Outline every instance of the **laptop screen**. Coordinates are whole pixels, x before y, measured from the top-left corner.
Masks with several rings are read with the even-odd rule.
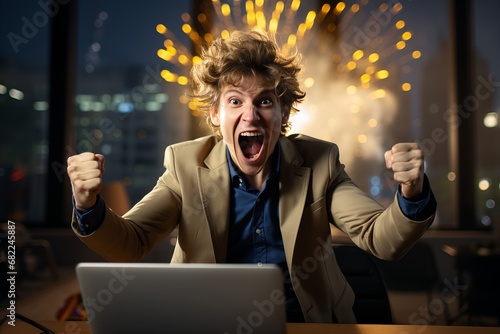
[[[80,263],[75,267],[92,334],[125,333],[207,333],[232,334],[285,333],[285,298],[281,270],[274,265],[232,264],[164,264],[142,263]]]

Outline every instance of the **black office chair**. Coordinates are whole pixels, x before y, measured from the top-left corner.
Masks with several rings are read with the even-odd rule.
[[[468,325],[475,326],[480,326],[490,325],[492,322],[487,319],[491,318],[495,323],[495,327],[500,325],[500,305],[498,301],[500,300],[500,253],[492,251],[484,254],[477,252],[458,254],[456,264],[460,283],[467,287],[461,296],[461,303],[464,307],[463,311],[454,321],[458,320],[461,316],[467,315]]]
[[[355,293],[355,301],[353,306],[353,310],[359,324],[392,324],[392,314],[388,296],[383,278],[374,260],[374,257],[356,246],[344,245],[335,245],[334,250],[338,265]]]
[[[444,281],[441,278],[433,249],[430,245],[422,241],[418,241],[401,259],[394,261],[386,261],[378,259],[375,260],[384,278],[386,284],[386,288],[390,291],[405,292],[416,292],[425,293],[427,300],[429,306],[435,298],[441,299],[440,293],[445,287]],[[449,304],[443,302],[444,306],[443,314],[444,320],[448,325],[450,322]],[[439,318],[437,316],[433,316],[434,322]]]

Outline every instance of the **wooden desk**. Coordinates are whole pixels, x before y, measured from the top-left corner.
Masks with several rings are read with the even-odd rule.
[[[405,325],[356,325],[334,324],[287,324],[287,334],[471,334],[500,334],[500,327],[479,327],[457,326],[427,326]],[[90,334],[90,330],[87,322],[40,321],[41,324],[58,334]],[[0,331],[3,334],[40,334],[41,331],[17,319],[15,327],[10,326],[5,323],[1,326]]]

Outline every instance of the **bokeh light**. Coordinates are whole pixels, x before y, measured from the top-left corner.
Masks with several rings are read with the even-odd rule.
[[[292,132],[301,132],[342,144],[343,149],[359,152],[358,156],[383,159],[383,149],[384,130],[394,119],[398,109],[398,94],[412,90],[411,82],[402,76],[408,72],[412,62],[422,58],[422,52],[412,47],[413,33],[405,21],[397,17],[403,8],[403,4],[398,2],[385,3],[379,6],[364,0],[350,6],[341,1],[333,7],[327,2],[317,7],[317,2],[294,0],[287,1],[241,0],[226,1],[212,0],[212,15],[208,9],[194,17],[186,13],[182,14],[182,33],[188,37],[192,45],[184,46],[168,27],[160,23],[156,27],[156,31],[165,37],[164,45],[156,54],[169,65],[161,73],[162,78],[170,83],[189,86],[189,72],[192,65],[202,60],[196,52],[218,37],[228,38],[233,31],[259,29],[276,36],[281,45],[281,54],[287,55],[297,51],[303,55],[304,70],[300,77],[302,87],[307,93],[304,103],[299,106],[300,112],[292,117]],[[186,104],[194,115],[199,115],[194,102],[182,97],[181,102]],[[356,124],[355,132],[344,124]],[[350,157],[344,156],[344,163],[349,164]],[[380,24],[381,17],[387,24]]]

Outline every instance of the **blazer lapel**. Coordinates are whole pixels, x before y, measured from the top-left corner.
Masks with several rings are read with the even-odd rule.
[[[230,200],[229,196],[230,188],[229,171],[226,156],[226,146],[223,141],[219,141],[214,147],[205,160],[206,168],[198,167],[198,177],[201,200],[206,219],[210,229],[212,241],[216,262],[225,262],[227,250]],[[280,226],[288,264],[291,268],[293,251],[307,195],[307,191],[309,184],[310,168],[301,166],[304,161],[292,144],[286,137],[281,137],[280,142],[282,156],[279,175],[280,179],[280,200],[279,204]]]
[[[282,158],[280,168],[280,201],[279,203],[280,225],[286,256],[289,268],[292,268],[292,257],[296,239],[306,199],[310,176],[310,168],[306,167],[301,167],[303,160],[296,150],[293,145],[285,136],[280,139]]]
[[[228,233],[229,207],[230,203],[229,192],[230,181],[225,149],[226,147],[223,141],[219,141],[204,161],[208,168],[198,167],[198,179],[202,206],[210,229],[215,258],[216,262],[225,262],[227,249]]]

